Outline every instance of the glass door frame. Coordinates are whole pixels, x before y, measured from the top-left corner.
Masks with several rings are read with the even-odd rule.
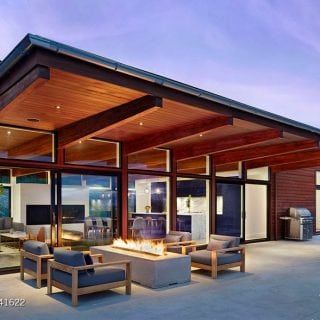
[[[217,183],[236,184],[241,185],[243,189],[242,196],[242,232],[241,243],[247,243],[267,241],[270,240],[271,224],[271,184],[270,179],[267,181],[258,180],[246,179],[246,175],[242,175],[244,178],[237,178],[215,177],[215,203],[217,198]],[[245,202],[246,192],[245,184],[266,185],[267,187],[267,216],[266,233],[267,237],[266,238],[250,240],[246,240],[245,237],[246,212],[246,200]],[[215,222],[214,225],[215,226],[214,231],[216,234],[217,230],[217,207],[216,205],[213,214],[213,218]],[[270,178],[272,176],[269,174]]]

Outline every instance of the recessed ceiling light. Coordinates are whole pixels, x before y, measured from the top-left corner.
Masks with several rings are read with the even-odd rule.
[[[32,122],[39,122],[40,120],[36,118],[27,118],[27,121]]]
[[[202,133],[198,135],[201,137],[204,135]]]
[[[61,110],[61,106],[60,105],[56,105],[55,108],[59,110],[60,108]]]
[[[83,143],[81,142],[83,141],[79,140],[79,144]]]
[[[7,134],[10,135],[11,133],[10,129],[8,132],[7,130]]]
[[[139,122],[139,126],[143,126],[145,124],[143,122]]]

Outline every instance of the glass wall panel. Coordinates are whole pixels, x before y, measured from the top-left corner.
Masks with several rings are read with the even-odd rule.
[[[100,166],[105,167],[119,167],[119,143],[106,141],[99,139],[90,139],[81,141],[65,149],[65,162],[68,163],[78,165]]]
[[[32,182],[21,178],[32,175],[31,171],[34,170],[34,175],[41,174],[48,177],[48,173],[40,170],[33,169],[9,168],[1,169],[1,173],[5,171],[9,172],[10,176],[6,183],[0,183],[0,269],[8,269],[20,266],[20,254],[19,249],[25,239],[34,239],[51,244],[51,189],[50,178],[46,182],[33,180]]]
[[[267,237],[267,185],[247,184],[245,186],[245,223],[245,240],[249,240],[266,239]]]
[[[113,238],[118,235],[118,184],[117,177],[111,176],[85,175],[68,174],[63,172],[62,177],[62,244],[69,245],[77,249],[87,248],[93,245],[108,244],[112,243]]]
[[[129,204],[128,221],[129,236],[133,238],[160,238],[164,237],[169,229],[169,220],[168,216],[169,208],[169,178],[165,177],[146,175],[129,174],[129,181],[128,200]]]
[[[240,163],[236,162],[238,163],[233,163],[224,165],[220,165],[216,166],[216,176],[218,177],[237,178],[241,178],[241,163],[239,162]]]
[[[209,236],[209,180],[204,179],[186,178],[177,178],[177,218],[176,225],[178,231],[192,232],[192,239],[201,242],[207,241]]]
[[[243,217],[243,186],[239,184],[223,183],[217,183],[217,201],[216,224],[216,234],[235,236],[242,237],[243,233],[242,227],[243,225],[242,221]]]
[[[317,171],[316,174],[316,185],[320,187],[320,171]]]
[[[202,156],[194,158],[190,159],[182,160],[177,161],[177,172],[180,173],[199,174],[204,175],[208,175],[209,173],[209,157],[207,156]]]
[[[34,161],[53,162],[53,135],[49,133],[39,132],[36,131],[12,128],[8,127],[0,126],[0,135],[2,138],[0,142],[0,158],[29,160]]]
[[[261,168],[248,169],[247,172],[247,179],[250,179],[264,181],[268,181],[269,179],[269,168],[267,167],[259,167]]]
[[[130,155],[128,157],[128,168],[131,169],[149,170],[158,171],[168,172],[170,170],[169,159],[169,150],[156,148]]]

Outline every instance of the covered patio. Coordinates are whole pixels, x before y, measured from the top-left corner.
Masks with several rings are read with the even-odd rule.
[[[223,271],[215,282],[203,272],[192,271],[192,281],[189,285],[174,286],[156,290],[149,289],[133,284],[132,296],[122,296],[122,289],[90,295],[81,297],[78,308],[73,308],[68,295],[55,290],[55,294],[50,297],[46,295],[46,288],[34,289],[35,280],[20,281],[18,274],[10,274],[1,276],[0,298],[9,297],[26,299],[25,307],[21,308],[1,307],[1,316],[5,318],[24,319],[28,318],[37,319],[63,319],[74,317],[78,319],[87,319],[93,316],[97,319],[172,319],[177,317],[185,319],[200,319],[204,318],[217,319],[317,319],[319,312],[319,290],[314,281],[320,277],[320,236],[315,236],[312,241],[305,242],[282,241],[258,243],[246,245],[247,253],[247,272]]]

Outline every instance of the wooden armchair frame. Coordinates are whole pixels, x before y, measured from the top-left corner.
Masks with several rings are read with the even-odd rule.
[[[48,295],[52,295],[52,288],[53,286],[62,290],[72,295],[72,305],[77,307],[78,301],[78,296],[95,292],[103,291],[111,289],[125,286],[127,295],[131,295],[131,261],[125,260],[114,262],[102,263],[98,263],[91,265],[75,267],[70,266],[59,263],[52,259],[48,260],[48,270],[47,291]],[[114,266],[116,265],[125,265],[125,271],[126,275],[125,280],[121,281],[84,287],[78,287],[78,283],[79,271],[109,266]],[[63,284],[52,279],[52,270],[54,269],[70,273],[72,277],[72,285],[73,286],[69,287]],[[102,258],[102,254],[92,254],[91,257],[98,257],[98,256]]]
[[[20,278],[23,282],[24,278],[24,274],[26,273],[30,275],[36,279],[36,286],[37,288],[41,288],[41,281],[47,279],[47,269],[45,273],[42,273],[42,264],[49,259],[53,259],[53,254],[41,255],[37,255],[26,251],[22,249],[20,251]],[[36,272],[33,270],[24,267],[24,258],[27,258],[31,260],[36,262]],[[71,250],[71,247],[59,247],[59,248],[67,250]]]
[[[216,280],[218,271],[225,270],[236,267],[240,267],[240,272],[245,272],[245,247],[241,246],[237,246],[239,247],[235,247],[217,250],[212,250],[211,253],[211,265],[202,264],[194,262],[191,262],[191,266],[193,267],[202,269],[207,270],[211,272],[211,277]],[[238,262],[230,263],[228,264],[218,265],[218,253],[228,253],[226,252],[231,252],[235,253],[237,252],[241,254],[241,260]],[[186,247],[193,249],[192,250],[192,251],[196,251],[200,246],[201,249],[208,245],[202,244],[198,244],[200,245],[195,244],[197,245],[192,245]]]
[[[166,250],[171,247],[179,247],[177,248],[181,249],[181,254],[186,255],[187,253],[187,248],[191,248],[192,246],[196,245],[196,242],[193,240],[189,240],[191,241],[182,241],[178,242],[164,243]]]

